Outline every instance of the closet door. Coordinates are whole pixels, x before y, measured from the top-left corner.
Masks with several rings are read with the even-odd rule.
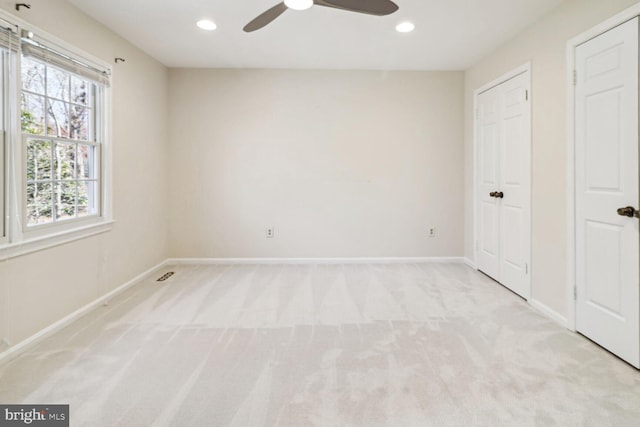
[[[609,350],[636,367],[640,367],[640,241],[637,208],[639,208],[638,123],[638,17],[576,47],[575,126],[576,278],[576,327],[578,331]]]
[[[501,110],[500,95],[498,87],[478,95],[477,104],[478,108],[477,137],[477,171],[478,189],[476,197],[478,202],[477,213],[478,237],[476,258],[478,267],[481,271],[497,280],[500,276],[500,208],[499,199],[495,194],[500,187],[501,133]]]
[[[476,122],[477,132],[478,185],[476,198],[478,202],[477,213],[477,263],[480,270],[526,299],[530,296],[529,262],[530,258],[530,163],[531,141],[529,87],[529,72],[525,72],[478,95],[477,101],[478,111]]]

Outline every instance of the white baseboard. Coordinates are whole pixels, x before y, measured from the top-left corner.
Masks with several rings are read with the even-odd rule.
[[[165,267],[168,261],[164,261],[147,270],[115,289],[84,306],[74,312],[43,329],[26,339],[10,347],[0,354],[0,362],[6,362],[16,357],[30,347],[63,328],[86,314],[97,307],[106,303],[113,298],[126,290],[144,280],[159,270]]]
[[[554,321],[563,327],[568,329],[569,327],[568,323],[567,318],[563,316],[557,312],[546,305],[533,298],[528,300],[529,305],[538,311]]]
[[[166,260],[166,265],[195,265],[200,264],[204,265],[213,264],[393,264],[416,263],[463,263],[466,261],[461,257],[403,257],[375,258],[356,258],[174,258]]]

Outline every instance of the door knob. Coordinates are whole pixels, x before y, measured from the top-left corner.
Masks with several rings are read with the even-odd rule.
[[[491,196],[489,197],[496,197],[497,192],[496,194],[496,192],[492,192],[488,194]]]
[[[500,198],[500,199],[504,198],[504,193],[502,192],[496,192],[495,195],[496,198]]]
[[[634,208],[630,206],[629,206],[617,209],[617,211],[618,215],[623,216],[640,218],[640,211],[639,211]]]

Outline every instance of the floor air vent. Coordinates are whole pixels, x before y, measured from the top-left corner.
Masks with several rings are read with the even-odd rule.
[[[163,275],[159,278],[158,277],[157,282],[163,282],[167,280],[176,273],[172,272],[167,272],[167,273]]]

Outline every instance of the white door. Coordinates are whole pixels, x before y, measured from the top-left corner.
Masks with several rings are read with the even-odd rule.
[[[576,189],[576,328],[580,332],[636,367],[640,367],[640,320],[639,316],[640,246],[638,218],[618,215],[617,209],[629,206],[635,209],[639,208],[638,129],[638,17],[576,47],[575,131]],[[627,213],[634,214],[630,208]]]
[[[531,131],[529,88],[530,76],[526,71],[478,95],[477,136],[478,173],[477,206],[477,263],[479,269],[526,299],[530,296],[529,260],[530,256],[530,171]]]
[[[500,225],[499,198],[495,197],[500,185],[500,119],[499,92],[497,88],[480,94],[477,99],[478,115],[477,127],[478,187],[477,199],[478,203],[477,236],[478,240],[477,263],[478,269],[497,280],[500,275]]]

